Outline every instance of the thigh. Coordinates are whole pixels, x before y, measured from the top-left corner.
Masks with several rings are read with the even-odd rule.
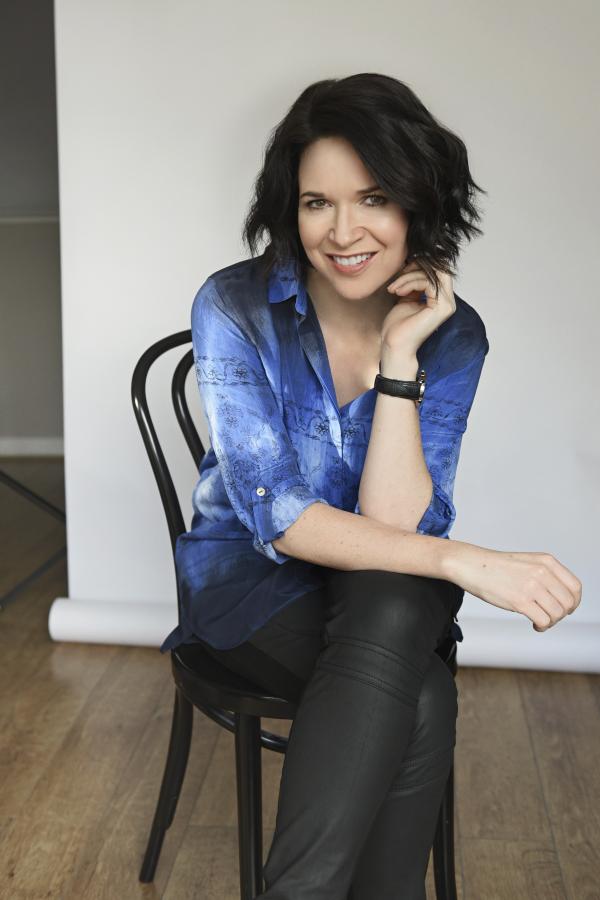
[[[329,600],[326,612],[326,640],[330,642],[338,639],[355,637],[393,651],[398,647],[398,643],[412,647],[425,658],[442,643],[448,633],[458,602],[456,585],[444,579],[378,570],[332,570],[328,574],[326,584]]]
[[[317,659],[324,645],[324,622],[327,594],[325,589],[321,588],[297,598],[278,611],[245,642],[237,647],[226,650],[217,650],[204,643],[204,649],[227,667],[267,690],[296,702],[313,673]]]
[[[301,596],[280,610],[249,638],[249,642],[283,665],[306,683],[312,674],[318,656],[325,645],[325,619],[327,603],[327,593],[325,587]]]
[[[403,630],[407,628],[407,618],[412,620],[413,631],[428,633],[421,636],[428,641],[435,635],[429,653],[447,636],[458,602],[457,585],[443,580],[377,570],[340,570],[324,567],[326,586],[297,598],[278,611],[243,644],[228,650],[218,650],[203,642],[204,649],[221,663],[264,689],[297,702],[312,675],[321,652],[340,632],[380,642],[380,634],[395,644],[394,634],[400,617],[404,619]],[[406,602],[422,604],[417,615],[406,617]]]
[[[378,570],[340,570],[324,567],[325,586],[296,599],[272,616],[247,642],[278,662],[306,683],[313,673],[318,656],[327,645],[336,629],[350,627],[362,636],[379,631],[392,635],[396,627],[395,623],[400,617],[403,630],[410,626],[407,619],[418,632],[427,627],[434,636],[434,647],[438,646],[448,634],[453,617],[462,602],[462,589],[458,598],[456,585],[446,580]],[[416,615],[407,617],[404,604],[411,604]],[[340,618],[342,608],[347,615]]]

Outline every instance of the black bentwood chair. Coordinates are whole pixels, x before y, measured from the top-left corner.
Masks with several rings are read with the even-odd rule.
[[[293,720],[298,705],[283,698],[265,693],[264,689],[230,671],[195,644],[192,655],[182,646],[171,651],[171,665],[176,689],[169,747],[156,809],[139,878],[142,883],[152,882],[166,831],[172,823],[185,773],[191,741],[194,706],[235,735],[240,887],[240,900],[251,900],[264,891],[262,871],[262,793],[261,748],[285,754],[288,739],[261,729],[261,717]],[[132,400],[135,414],[161,496],[174,555],[177,537],[186,530],[175,488],[150,415],[146,395],[147,376],[151,366],[165,352],[191,342],[191,330],[184,330],[161,339],[147,349],[137,363],[132,378]],[[454,857],[454,781],[451,769],[438,818],[433,848],[436,900],[456,900]],[[199,467],[205,451],[190,415],[185,395],[185,381],[194,361],[191,347],[177,364],[172,378],[171,395],[176,417],[195,463]],[[456,643],[450,635],[436,650],[456,677]]]

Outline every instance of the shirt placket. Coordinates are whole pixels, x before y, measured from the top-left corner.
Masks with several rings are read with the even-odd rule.
[[[336,457],[331,463],[336,467],[335,480],[339,488],[338,502],[342,503],[343,485],[343,458],[342,417],[337,405],[337,401],[330,367],[328,363],[324,341],[313,310],[298,321],[298,333],[301,346],[322,388],[324,404],[328,420],[331,441],[335,449]]]

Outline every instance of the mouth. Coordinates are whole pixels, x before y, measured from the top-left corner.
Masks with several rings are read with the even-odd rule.
[[[335,270],[345,275],[352,275],[363,272],[370,264],[377,254],[378,251],[370,253],[356,254],[349,256],[343,256],[335,254],[326,254]],[[349,260],[345,262],[339,262],[336,260]]]

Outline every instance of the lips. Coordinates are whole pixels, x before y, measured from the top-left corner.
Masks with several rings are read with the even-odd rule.
[[[376,256],[378,251],[374,251],[368,259],[355,265],[348,265],[338,264],[331,254],[326,254],[332,265],[336,271],[346,275],[348,275],[360,273],[365,270]],[[355,253],[350,256],[356,256],[363,255],[359,253]]]

